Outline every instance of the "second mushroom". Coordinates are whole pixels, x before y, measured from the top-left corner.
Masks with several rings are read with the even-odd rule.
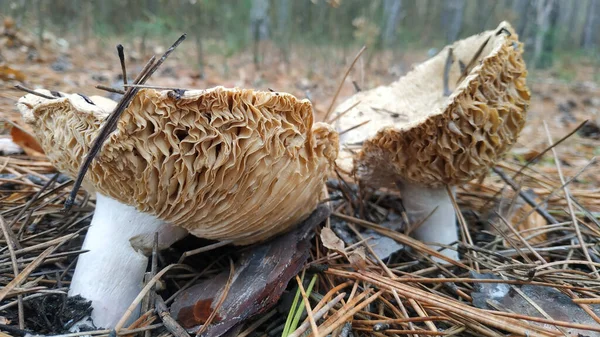
[[[338,164],[341,168],[354,173],[365,184],[377,187],[393,185],[400,189],[403,205],[412,224],[421,224],[411,232],[417,239],[434,244],[435,248],[456,243],[459,239],[454,206],[451,199],[452,187],[484,175],[512,147],[525,123],[530,96],[526,83],[527,70],[522,56],[523,46],[509,23],[503,21],[497,28],[456,42],[440,51],[437,55],[426,61],[392,84],[357,93],[338,107],[337,129],[344,130],[363,123],[367,123],[340,136],[341,149]],[[457,260],[458,256],[456,249],[444,249],[443,254]]]

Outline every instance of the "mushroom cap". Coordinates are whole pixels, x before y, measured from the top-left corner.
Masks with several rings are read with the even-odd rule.
[[[324,196],[324,183],[338,152],[338,134],[326,123],[313,123],[313,110],[309,100],[300,100],[290,94],[217,87],[207,90],[186,91],[180,98],[169,97],[169,91],[141,89],[122,115],[115,130],[106,141],[87,172],[84,181],[98,192],[188,230],[192,235],[215,240],[230,240],[239,245],[255,243],[286,231],[308,216]],[[62,172],[75,177],[103,123],[116,106],[115,102],[102,97],[90,96],[91,104],[78,94],[61,93],[63,97],[50,100],[29,94],[21,98],[17,104],[24,120],[33,126],[36,135],[51,162]],[[49,91],[40,88],[39,92],[50,95]]]
[[[466,38],[446,47],[435,56],[417,66],[403,77],[391,84],[355,94],[336,109],[337,113],[350,109],[344,116],[338,119],[337,129],[342,130],[370,119],[369,123],[340,136],[341,150],[338,165],[347,170],[351,165],[350,158],[354,159],[353,172],[366,183],[375,186],[386,186],[398,181],[421,184],[432,187],[464,183],[482,175],[515,143],[525,123],[530,96],[526,83],[527,70],[522,56],[523,48],[510,24],[503,21],[497,29]],[[453,48],[454,62],[449,73],[450,89],[461,76],[458,60],[468,64],[488,37],[487,43],[476,61],[475,65],[448,97],[443,94],[443,75],[449,48]],[[348,154],[353,147],[356,151],[352,155]]]

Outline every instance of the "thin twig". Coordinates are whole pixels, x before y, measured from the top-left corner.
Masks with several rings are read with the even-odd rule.
[[[493,171],[501,177],[514,191],[518,192],[519,196],[532,207],[538,206],[536,201],[529,195],[521,190],[517,184],[510,178],[505,174],[503,170],[497,167],[493,167]],[[536,212],[551,224],[557,224],[560,222],[541,207],[537,207]]]
[[[532,158],[526,162],[526,164],[522,166],[516,173],[512,175],[511,179],[514,180],[523,173],[524,170],[528,168],[531,164],[536,163],[539,158],[540,158],[549,151],[563,142],[575,134],[582,128],[586,125],[589,120],[585,120],[580,124],[573,130],[564,136],[558,141],[549,146]],[[497,198],[501,191],[497,191],[492,197],[488,198],[481,208],[481,209],[485,209],[488,204]]]
[[[340,136],[344,134],[360,127],[370,122],[370,120],[367,120],[360,123],[345,130],[343,130],[338,133]]]
[[[83,179],[92,162],[101,149],[103,143],[116,128],[118,120],[140,89],[138,88],[129,88],[124,95],[111,115],[107,119],[104,125],[95,139],[83,163],[80,168],[78,175],[70,195],[64,205],[64,210],[69,210],[72,206],[78,191],[83,181]],[[155,62],[154,56],[150,59],[142,71],[135,80],[133,84],[144,84],[183,40],[187,36],[184,34],[167,50],[159,60]]]
[[[339,94],[347,77],[357,61],[366,49],[366,46],[363,46],[359,51],[345,73],[335,93],[323,119],[325,121],[327,121]]]
[[[343,299],[346,293],[341,293],[320,309],[314,313],[312,315],[315,321],[320,319],[334,307],[338,303]],[[298,337],[302,335],[312,323],[305,321],[293,332],[286,337]]]
[[[18,84],[14,86],[16,87],[15,88],[20,90],[31,94],[37,96],[47,99],[49,99],[53,100],[57,98],[58,97],[54,97],[46,95],[23,86],[19,84]]]
[[[296,274],[296,281],[298,285],[298,289],[300,290],[307,313],[308,319],[310,323],[312,330],[313,335],[316,337],[320,337],[320,335],[316,324],[315,319],[312,313],[312,309],[305,290],[299,277]]]
[[[120,89],[107,86],[103,85],[98,85],[94,86],[98,89],[113,93],[124,95],[125,93],[125,91]]]
[[[194,272],[192,268],[186,265],[178,264],[172,264],[164,268],[153,277],[144,287],[137,296],[132,302],[119,321],[115,326],[114,330],[118,333],[123,327],[129,318],[133,313],[138,304],[140,303],[147,293],[162,276],[172,269],[185,269]]]
[[[178,262],[179,263],[181,264],[187,257],[199,254],[219,248],[227,245],[232,243],[234,241],[230,240],[225,240],[219,242],[202,247],[192,250],[184,252],[181,256]]]
[[[15,279],[19,274],[19,270],[17,260],[15,253],[15,243],[12,237],[8,232],[12,232],[2,216],[0,216],[0,226],[4,235],[5,240],[8,248],[12,265],[14,275]],[[20,329],[25,329],[24,317],[23,296],[18,294],[18,320]]]
[[[560,180],[562,185],[571,218],[577,237],[583,253],[589,263],[590,267],[594,272],[596,278],[600,279],[600,276],[595,266],[592,262],[589,252],[585,245],[578,221],[576,218],[571,199],[570,192],[568,186],[566,186],[564,177],[558,156],[555,148],[553,146],[552,151]],[[551,146],[553,145],[553,141],[548,128],[546,121],[543,121],[549,145]]]
[[[226,299],[233,281],[234,273],[235,275],[235,270],[233,260],[229,259],[230,265],[229,277],[224,287],[219,300],[212,311],[209,316],[204,323],[200,328],[196,334],[196,337],[200,336],[204,331],[206,331],[216,316],[220,308]]]
[[[122,44],[118,44],[117,46],[118,56],[120,61],[123,79],[123,85],[126,85],[127,83],[127,76],[125,58],[124,53],[124,49]]]
[[[449,75],[451,66],[454,60],[453,55],[453,49],[451,46],[448,50],[448,54],[446,60],[443,76],[443,95],[447,97],[448,96],[450,96],[452,92],[449,88]]]

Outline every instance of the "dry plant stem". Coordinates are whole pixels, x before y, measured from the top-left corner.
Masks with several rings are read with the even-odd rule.
[[[438,258],[439,259],[458,267],[468,270],[471,270],[471,268],[457,260],[448,257],[431,248],[419,241],[409,237],[403,234],[365,220],[360,219],[336,212],[333,212],[332,215],[359,225],[363,227],[370,228],[381,234],[385,235],[405,245]]]
[[[96,155],[100,150],[104,142],[112,132],[116,129],[117,123],[121,115],[135,96],[139,90],[134,88],[127,90],[119,102],[114,111],[110,114],[105,123],[102,127],[97,137],[95,138],[89,151],[81,166],[70,196],[65,202],[64,210],[69,210],[73,204],[77,193],[83,181],[85,175]],[[153,65],[156,58],[153,56],[148,62],[136,79],[135,84],[143,79],[145,73],[149,71],[150,67]]]
[[[216,243],[192,250],[184,252],[180,258],[178,262],[179,263],[181,264],[187,257],[199,254],[219,248],[227,245],[233,242],[230,240],[224,240],[226,241],[221,241]]]
[[[220,308],[226,299],[230,289],[233,279],[235,272],[233,260],[229,259],[230,265],[230,271],[228,279],[217,303],[204,324],[201,327],[196,334],[197,337],[202,335],[203,332],[206,331],[216,316]]]
[[[454,60],[453,55],[453,49],[449,47],[447,57],[444,69],[443,78],[443,95],[447,97],[447,96],[451,96],[452,92],[449,88],[449,74],[451,66]]]
[[[181,91],[189,91],[194,90],[196,89],[184,88],[179,88],[173,87],[161,86],[145,84],[127,84],[123,87],[130,88],[143,88],[160,90]]]
[[[173,264],[164,268],[153,277],[145,286],[127,309],[115,327],[114,329],[119,335],[119,332],[123,327],[129,319],[146,294],[162,276],[172,269],[185,269],[190,271],[195,272],[192,268],[186,265],[177,264]]]
[[[69,291],[70,296],[80,295],[88,300],[92,301],[93,310],[91,317],[97,327],[112,328],[119,320],[141,289],[143,284],[143,277],[148,264],[148,257],[133,248],[130,243],[130,238],[141,235],[158,231],[166,225],[163,221],[153,216],[139,212],[134,207],[125,205],[103,195],[97,194],[96,210],[82,248],[89,251],[79,256]],[[140,308],[136,308],[133,320],[137,318]]]
[[[327,123],[332,124],[340,118],[342,117],[350,111],[359,104],[361,103],[361,101],[357,101],[357,102],[348,108],[344,111],[340,113],[333,118]]]
[[[345,130],[343,130],[338,133],[340,136],[344,134],[360,127],[370,122],[370,120],[368,120],[363,122],[362,122],[349,128]]]
[[[414,298],[429,306],[452,312],[459,313],[464,316],[497,328],[522,335],[529,334],[529,336],[555,336],[554,332],[524,323],[517,320],[509,319],[509,320],[489,314],[484,314],[483,310],[469,306],[463,303],[448,299],[439,295],[431,294],[423,290],[390,280],[382,279],[371,273],[361,273],[359,278],[372,283],[383,289],[396,289],[400,295],[410,298]],[[347,274],[359,274],[351,272]]]
[[[421,335],[426,336],[446,336],[447,334],[446,332],[442,332],[423,330],[404,330],[392,329],[388,329],[384,331],[389,334],[400,335],[410,334],[414,334],[417,336]],[[372,329],[362,328],[354,328],[354,330],[358,331],[371,332],[372,334],[373,330]]]
[[[456,243],[459,239],[457,231],[455,210],[445,186],[438,188],[431,188],[416,184],[405,182],[397,182],[396,184],[400,191],[402,196],[402,202],[411,223],[418,222],[427,217],[427,219],[417,228],[412,231],[412,234],[416,239],[425,243],[439,243],[456,247]],[[442,254],[454,260],[458,260],[458,254],[456,250],[445,249]],[[438,208],[433,214],[431,210]]]
[[[124,51],[123,45],[119,44],[118,44],[116,48],[117,48],[119,60],[120,60],[121,67],[123,79],[123,84],[126,85],[127,83],[127,76],[125,60]]]
[[[14,252],[16,246],[14,243],[13,239],[9,234],[10,229],[2,216],[0,216],[0,224],[10,255],[14,275],[15,279],[19,274],[19,270],[16,256]],[[20,330],[25,328],[24,316],[23,299],[22,295],[18,295],[18,320]]]
[[[126,91],[119,89],[103,85],[96,85],[95,87],[98,89],[113,93],[124,95]]]
[[[320,335],[314,318],[313,315],[309,300],[305,290],[299,277],[296,274],[296,280],[298,284],[299,289],[301,293],[306,310],[308,318],[309,321],[311,326],[312,332],[315,337],[319,337]]]
[[[480,46],[469,62],[464,68],[459,78],[456,83],[458,85],[467,75],[475,65],[477,60],[481,54],[483,50],[491,38],[489,36]]]
[[[175,319],[172,318],[166,305],[161,296],[157,295],[155,301],[156,312],[163,322],[164,326],[169,332],[175,336],[180,337],[190,337],[186,330],[177,323]]]
[[[56,97],[46,95],[35,91],[31,89],[25,87],[19,84],[18,84],[14,87],[20,90],[46,99],[56,99]]]
[[[466,221],[463,217],[455,197],[455,191],[448,186],[446,186],[446,190],[447,194],[451,201],[459,222],[461,230],[463,234],[463,240],[467,241],[470,246],[474,246]],[[477,252],[473,250],[472,254],[475,260],[474,264],[476,272],[480,272],[479,264],[477,261]]]
[[[507,228],[525,245],[532,254],[535,255],[538,260],[544,264],[547,264],[547,261],[530,245],[528,241],[524,239],[514,227],[501,215],[497,212],[495,211],[496,215],[500,218]]]
[[[328,303],[322,308],[318,310],[312,314],[315,320],[319,320],[337,304],[341,301],[346,294],[345,293],[341,293]],[[307,330],[309,326],[309,322],[305,321],[293,332],[286,337],[299,337]]]
[[[513,180],[522,174],[524,170],[528,168],[531,164],[535,163],[540,158],[549,151],[563,142],[569,138],[586,125],[589,120],[585,120],[580,124],[573,130],[566,135],[561,138],[560,140],[548,147],[538,154],[533,158],[527,161],[527,163],[520,168],[511,178]],[[492,197],[488,198],[484,204],[482,205],[481,209],[485,209],[487,205],[491,202],[496,199],[501,192],[499,189]]]
[[[320,332],[323,336],[327,336],[329,334],[339,326],[343,324],[355,314],[374,301],[379,298],[383,291],[382,289],[376,293],[371,295],[371,297],[363,301],[362,303],[352,306],[350,310],[345,313],[340,317],[324,329],[325,330]]]
[[[557,220],[545,210],[540,207],[539,206],[534,199],[531,198],[528,194],[523,192],[519,186],[510,178],[504,173],[504,171],[496,167],[495,166],[492,170],[502,178],[514,191],[518,192],[519,196],[532,207],[536,207],[537,213],[541,215],[545,220],[551,224],[556,224],[560,222]]]
[[[559,176],[567,202],[569,211],[572,221],[573,226],[574,226],[579,243],[581,246],[584,255],[589,262],[590,267],[594,272],[595,277],[600,279],[600,276],[596,268],[593,264],[588,250],[585,245],[578,221],[575,216],[575,214],[572,203],[569,188],[565,185],[565,181],[564,177],[558,156],[554,147],[553,146],[552,151],[554,156],[557,169]],[[552,146],[553,142],[546,122],[544,120],[544,125],[548,140],[549,145]]]
[[[343,85],[347,77],[359,58],[366,49],[366,46],[363,46],[357,54],[354,59],[350,66],[349,66],[340,83],[336,92],[333,97],[324,117],[323,116],[323,121],[328,121],[329,116],[331,113],[334,105],[340,92]]]
[[[575,303],[582,304],[600,304],[600,298],[596,297],[594,298],[581,298],[573,299],[574,304]]]
[[[107,119],[93,143],[80,169],[71,194],[64,204],[67,211],[72,205],[79,188],[88,169],[97,154],[100,150],[104,142],[116,128],[119,118],[139,91],[139,88],[129,88],[117,105],[114,111]],[[184,34],[167,50],[159,60],[155,62],[154,56],[150,59],[142,71],[135,80],[133,84],[144,84],[183,40],[187,36]]]
[[[541,323],[563,327],[577,329],[592,331],[600,332],[600,327],[594,326],[575,323],[560,321],[556,321],[552,319],[548,319],[537,317],[522,315],[514,313],[503,312],[488,310],[484,311],[489,311],[491,315],[492,314],[507,317]]]
[[[40,195],[54,183],[58,178],[59,174],[57,173],[41,187],[21,209],[17,215],[12,220],[8,227],[9,231],[8,235],[12,234],[12,230],[10,229],[35,202],[39,199]],[[15,246],[19,249],[23,248],[15,241]]]
[[[599,324],[600,324],[600,317],[598,317],[594,311],[589,306],[585,304],[577,303],[579,307],[583,310]],[[576,299],[579,298],[577,294],[572,291],[568,289],[565,289],[565,293],[571,297],[572,299]]]
[[[391,279],[396,277],[393,273],[388,267],[380,258],[372,248],[366,241],[363,245],[368,249],[370,254],[375,257],[378,263]],[[402,312],[396,312],[397,315],[401,317],[409,317],[408,313],[405,307],[400,298],[395,290],[393,290],[392,293],[401,311]],[[349,225],[349,227],[362,241],[363,237],[357,229],[353,225]],[[432,331],[437,331],[437,330],[434,324],[428,321],[427,324]],[[409,329],[414,330],[412,323],[409,323]],[[389,306],[392,307],[396,311],[394,306]],[[386,300],[382,296],[382,300]]]
[[[553,190],[542,200],[538,203],[532,209],[522,216],[520,220],[517,223],[513,224],[517,227],[525,221],[532,213],[536,212],[540,207],[551,199],[557,191],[561,190],[572,182],[580,176],[585,170],[591,166],[596,163],[597,157],[593,157],[584,167],[579,170],[576,174],[566,181],[566,183]],[[594,219],[593,217],[590,218]]]
[[[0,302],[15,288],[21,285],[33,271],[58,247],[56,246],[52,246],[43,251],[42,253],[15,277],[5,286],[0,290]]]
[[[313,310],[315,311],[319,311],[335,293],[343,289],[352,284],[356,284],[356,282],[352,281],[347,281],[334,287],[325,294],[321,300],[316,306]]]

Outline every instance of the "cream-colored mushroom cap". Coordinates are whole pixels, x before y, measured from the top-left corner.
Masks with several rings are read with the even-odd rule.
[[[338,122],[337,129],[342,130],[370,119],[367,124],[340,136],[341,149],[354,146],[357,150],[354,156],[354,171],[360,179],[375,186],[388,185],[399,180],[431,186],[452,185],[466,182],[485,173],[516,141],[525,122],[530,96],[526,83],[527,70],[522,56],[523,47],[509,22],[502,22],[497,29],[466,38],[446,47],[433,57],[418,66],[394,83],[358,93],[347,100],[336,109],[337,114],[350,109]],[[453,49],[454,62],[449,73],[451,96],[444,96],[443,75],[449,48]],[[467,65],[489,37],[474,66],[463,80],[457,84],[461,74],[458,59]],[[337,164],[348,167],[348,159]],[[348,158],[348,154],[340,153],[340,159]]]
[[[258,242],[286,231],[309,215],[323,197],[324,183],[338,152],[338,134],[326,123],[313,123],[313,110],[309,101],[298,99],[290,94],[217,87],[207,90],[186,91],[180,98],[169,97],[169,91],[140,90],[119,120],[116,130],[110,135],[85,176],[86,183],[102,194],[186,229],[195,236],[217,240],[231,240],[240,245]],[[61,93],[63,97],[50,100],[29,94],[19,100],[18,106],[25,121],[32,125],[41,144],[51,162],[61,171],[75,177],[99,130],[116,103],[100,97],[91,97],[92,105],[79,95]],[[49,91],[37,90],[48,95]]]

